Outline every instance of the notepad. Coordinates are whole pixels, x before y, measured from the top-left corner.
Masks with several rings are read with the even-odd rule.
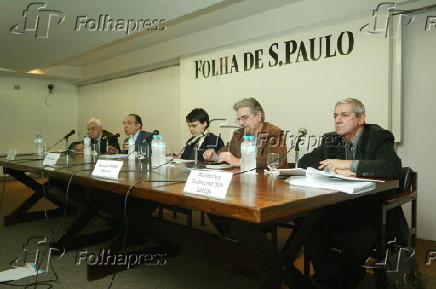
[[[331,190],[338,191],[350,194],[358,194],[368,192],[374,190],[376,186],[375,184],[375,180],[370,180],[355,178],[341,177],[328,173],[317,170],[312,168],[308,168],[306,172],[306,176],[292,176],[285,180],[287,182],[292,185],[306,187],[314,188],[327,189]]]
[[[4,282],[8,281],[17,280],[25,278],[39,274],[45,273],[46,272],[40,269],[37,270],[37,268],[35,264],[26,264],[26,265],[22,267],[18,267],[0,272],[0,282]]]

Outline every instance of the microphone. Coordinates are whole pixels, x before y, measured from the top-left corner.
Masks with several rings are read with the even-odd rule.
[[[307,135],[307,129],[305,128],[300,128],[298,131],[298,133],[297,137],[299,137],[299,138],[304,136]]]
[[[152,134],[145,138],[142,142],[151,142],[154,135],[159,135],[159,130],[154,130]]]
[[[70,138],[70,136],[75,134],[75,130],[71,130],[68,134],[63,137],[63,139],[68,139],[69,136]]]
[[[66,148],[67,146],[66,150],[68,150],[68,137],[69,137],[74,134],[75,134],[75,130],[71,130],[70,132],[57,142],[46,150],[44,151],[48,151],[50,150],[65,139],[66,141]]]
[[[113,137],[117,138],[121,135],[118,133],[114,135],[111,135],[102,137],[102,140],[105,140],[111,138],[115,138]]]
[[[199,139],[203,137],[208,135],[210,133],[207,131],[203,131],[202,133],[197,136],[193,138],[188,142],[187,141],[187,146],[190,146],[198,141],[199,141]]]

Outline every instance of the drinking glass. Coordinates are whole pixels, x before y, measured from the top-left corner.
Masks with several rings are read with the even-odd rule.
[[[165,155],[166,157],[166,161],[172,160],[175,156],[175,154],[173,150],[172,146],[168,145],[168,144],[167,142]]]
[[[91,143],[91,153],[94,155],[99,155],[99,148],[98,144],[94,143]]]
[[[148,146],[139,146],[138,149],[138,158],[140,159],[144,159],[148,156],[147,155]]]
[[[276,172],[279,166],[279,154],[277,153],[268,153],[267,158],[267,165],[271,172]]]

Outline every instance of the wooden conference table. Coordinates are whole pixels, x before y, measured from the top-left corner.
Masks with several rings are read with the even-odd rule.
[[[17,156],[14,161],[0,160],[0,164],[6,172],[35,190],[35,194],[42,190],[23,172],[28,172],[52,178],[66,183],[70,181],[75,184],[86,187],[125,195],[130,187],[134,185],[128,196],[150,200],[163,204],[194,210],[203,211],[228,218],[232,235],[236,240],[232,240],[198,230],[154,218],[144,220],[141,225],[144,232],[154,240],[163,241],[172,241],[182,246],[188,244],[188,248],[196,247],[202,250],[214,251],[216,255],[223,256],[223,252],[233,260],[239,258],[249,264],[256,262],[266,273],[267,279],[261,288],[279,288],[282,283],[286,284],[291,288],[312,288],[293,264],[301,249],[305,239],[317,217],[319,208],[371,194],[382,192],[393,188],[397,188],[399,184],[397,180],[390,180],[376,183],[376,189],[366,194],[352,195],[328,190],[291,186],[283,180],[267,175],[260,171],[255,175],[243,174],[234,176],[230,184],[226,198],[223,200],[182,193],[190,170],[181,165],[167,166],[152,171],[146,162],[125,160],[117,181],[91,178],[91,171],[96,160],[92,157],[85,158],[82,153],[61,156],[54,167],[43,170],[42,161],[35,156]],[[279,250],[267,239],[264,228],[296,218],[300,219],[283,248]],[[5,223],[14,223],[11,218],[22,215],[22,211],[28,209],[32,196],[9,216],[5,217]],[[92,280],[103,277],[88,267],[88,279]],[[229,170],[235,173],[240,172],[237,168]]]

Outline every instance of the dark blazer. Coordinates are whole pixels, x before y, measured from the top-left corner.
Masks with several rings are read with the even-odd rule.
[[[224,147],[224,143],[220,136],[217,136],[212,133],[209,133],[205,138],[199,149],[198,154],[198,160],[202,161],[203,160],[204,160],[203,156],[203,152],[208,149],[213,149],[217,152],[219,150],[223,147]],[[189,141],[190,141],[195,137],[191,137],[186,143],[186,145],[184,149],[184,151],[181,156],[182,159],[188,159],[192,160],[195,159],[194,150],[194,148],[196,144],[193,144],[189,146],[187,145]]]
[[[106,130],[103,130],[102,133],[100,144],[100,153],[106,153],[107,151],[107,144],[114,147],[119,151],[120,151],[120,147],[118,142],[118,138],[114,137],[109,137],[114,135]],[[69,149],[72,150],[78,144],[82,143],[82,141],[77,141],[79,142],[74,142],[70,144]],[[91,139],[91,143],[96,143],[96,139]]]
[[[114,135],[113,134],[105,130],[103,130],[103,131],[100,143],[100,153],[106,153],[107,151],[107,145],[114,147],[119,151],[120,151],[120,147],[118,142],[118,138],[116,137],[109,137]],[[93,139],[91,143],[95,143],[97,141]]]
[[[149,132],[145,131],[140,131],[137,138],[135,143],[135,147],[137,148],[140,146],[149,146],[151,153],[151,142],[153,134]],[[123,143],[123,147],[124,147],[124,143],[127,143],[129,138],[128,136],[124,141]],[[128,151],[127,150],[123,150],[122,153],[128,153]]]
[[[390,131],[382,129],[379,125],[373,124],[365,124],[362,136],[355,152],[355,159],[359,161],[356,173],[357,177],[368,177],[394,179],[399,179],[402,168],[402,164],[400,159],[394,151],[394,137]],[[321,146],[315,149],[310,153],[303,156],[299,163],[301,168],[313,167],[318,168],[320,160],[329,159],[345,159],[345,149],[346,145],[344,140],[334,132],[324,134]],[[382,195],[377,194],[371,195],[346,202],[348,204],[342,209],[348,212],[344,215],[352,219],[357,217],[366,218],[375,226],[377,219],[378,208],[377,204],[374,200],[383,196],[396,194],[398,191],[395,189],[384,192]],[[387,232],[388,240],[393,240],[395,237],[400,244],[407,244],[408,236],[408,226],[402,210],[400,206],[388,211],[387,220]],[[333,207],[336,210],[341,206],[337,205]],[[348,218],[343,216],[340,218]]]
[[[373,124],[365,124],[362,137],[356,149],[355,155],[355,159],[359,161],[356,173],[357,177],[369,177],[395,179],[399,178],[402,166],[401,161],[394,150],[394,137],[390,131],[382,129],[379,125]],[[304,155],[299,162],[299,166],[303,168],[311,167],[318,168],[320,160],[329,159],[346,159],[345,154],[345,141],[334,132],[324,134],[321,145],[311,152]]]

